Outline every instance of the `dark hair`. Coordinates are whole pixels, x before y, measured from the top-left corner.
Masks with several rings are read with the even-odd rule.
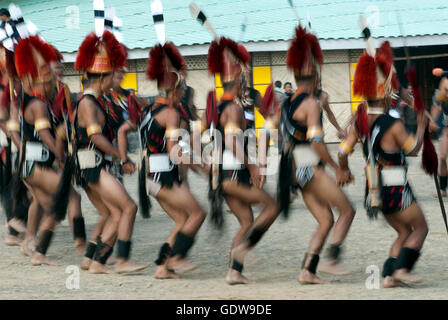
[[[291,82],[285,82],[284,84],[284,88],[288,85],[290,85],[292,88],[292,86]]]
[[[280,83],[282,82],[278,80],[276,81],[275,82],[275,87],[280,88],[281,88],[282,83]]]
[[[235,80],[233,81],[226,82],[221,85],[223,85],[223,89],[226,91],[231,90],[234,86],[238,84],[238,81]]]
[[[99,79],[101,76],[106,77],[110,75],[112,75],[112,73],[91,73],[87,72],[86,75],[87,73],[87,80],[92,80]]]
[[[1,8],[0,11],[0,16],[3,16],[4,15],[8,17],[9,18],[10,18],[10,14],[8,10],[5,8]]]

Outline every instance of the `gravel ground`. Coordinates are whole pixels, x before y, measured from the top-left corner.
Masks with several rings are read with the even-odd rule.
[[[382,217],[376,221],[369,221],[362,205],[364,188],[363,163],[359,145],[351,159],[351,168],[356,180],[354,184],[344,189],[358,210],[345,244],[344,263],[355,272],[345,276],[320,275],[330,284],[315,286],[302,286],[297,281],[303,256],[317,224],[305,207],[300,197],[294,201],[290,218],[286,221],[281,217],[275,222],[259,244],[246,258],[245,275],[255,283],[244,286],[228,286],[224,280],[227,270],[231,240],[237,229],[237,222],[233,215],[227,214],[225,232],[219,238],[207,219],[200,231],[190,256],[192,261],[199,264],[199,268],[177,280],[157,280],[153,278],[155,267],[154,263],[160,246],[174,224],[153,200],[152,218],[148,220],[137,217],[134,229],[132,259],[137,263],[150,265],[142,273],[130,275],[91,275],[84,271],[79,273],[79,289],[67,287],[66,283],[71,274],[67,266],[79,266],[81,259],[74,252],[71,232],[66,222],[58,226],[48,256],[60,263],[60,267],[35,267],[30,264],[30,259],[19,252],[18,247],[5,247],[3,240],[0,244],[0,299],[229,299],[446,299],[448,295],[448,260],[447,249],[448,239],[439,208],[433,179],[425,175],[420,167],[420,157],[410,160],[409,178],[429,223],[429,233],[414,273],[423,277],[424,282],[412,288],[399,288],[393,289],[375,288],[375,278],[388,254],[389,247],[395,238],[395,233]],[[204,209],[208,209],[206,179],[191,173],[189,185]],[[97,219],[97,213],[82,191],[82,207],[86,222],[86,227],[89,235]],[[137,176],[125,177],[125,186],[137,202]],[[270,176],[267,181],[266,189],[274,195],[276,188],[276,176]],[[330,153],[336,158],[337,145],[329,145]],[[5,230],[2,226],[0,233],[0,239],[4,238]],[[1,214],[0,221],[4,224],[5,217]]]

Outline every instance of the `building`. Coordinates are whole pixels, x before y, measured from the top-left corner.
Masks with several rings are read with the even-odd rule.
[[[324,51],[324,63],[322,75],[322,86],[329,94],[331,107],[341,125],[346,126],[353,111],[359,103],[359,98],[353,96],[351,86],[356,61],[365,47],[358,25],[359,14],[364,14],[370,22],[372,33],[378,45],[385,40],[389,40],[397,56],[397,70],[402,73],[406,62],[403,46],[408,46],[412,62],[417,63],[426,103],[430,103],[432,93],[438,81],[431,76],[431,69],[435,66],[448,68],[448,2],[444,0],[377,0],[373,1],[353,0],[294,0],[295,5],[303,23],[307,23],[308,17]],[[215,27],[218,34],[242,41],[252,56],[252,78],[254,87],[263,93],[269,83],[276,80],[294,82],[292,75],[285,67],[287,48],[297,22],[296,18],[286,0],[195,0]],[[68,0],[15,0],[16,4],[22,9],[25,19],[33,21],[45,39],[55,45],[64,55],[66,80],[72,91],[80,91],[80,76],[73,68],[77,48],[86,34],[94,29],[92,0],[79,0],[75,2]],[[188,67],[187,83],[196,90],[195,103],[200,110],[204,108],[208,90],[216,89],[220,94],[220,82],[208,74],[206,56],[211,37],[207,31],[192,19],[188,7],[189,1],[163,1],[167,38],[174,42],[185,57]],[[115,7],[116,15],[123,20],[122,31],[125,45],[129,48],[129,72],[126,77],[124,86],[136,89],[138,93],[147,96],[156,94],[156,85],[145,78],[145,70],[149,49],[157,42],[150,10],[150,1],[122,0],[105,0],[105,7]],[[337,142],[335,131],[324,117],[327,142]],[[241,24],[246,18],[248,23],[244,36],[241,31]],[[401,77],[404,84],[406,78]]]

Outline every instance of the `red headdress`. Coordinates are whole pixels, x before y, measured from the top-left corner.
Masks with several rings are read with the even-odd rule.
[[[78,50],[78,53],[75,64],[75,70],[96,74],[109,73],[122,68],[126,66],[127,53],[123,45],[119,43],[113,34],[109,31],[105,30],[100,38],[94,32],[87,35]]]
[[[53,47],[37,36],[31,36],[29,37],[20,39],[15,50],[15,64],[18,76],[21,78],[27,77],[31,77],[34,82],[45,82],[50,81],[53,77],[49,64],[50,62],[57,61],[57,57]]]
[[[373,100],[382,99],[386,97],[390,97],[393,92],[399,89],[399,84],[394,66],[394,58],[392,50],[388,41],[385,41],[377,51],[375,58],[366,52],[359,58],[355,72],[354,78],[353,89],[355,95],[361,96],[366,100]]]
[[[244,46],[228,38],[222,37],[217,40],[213,41],[210,46],[207,59],[208,65],[208,69],[211,74],[216,73],[220,73],[222,83],[230,82],[239,78],[246,69],[250,61],[250,55]]]
[[[172,42],[166,42],[163,46],[159,44],[152,48],[149,53],[149,58],[147,64],[146,74],[149,80],[157,80],[159,89],[167,90],[175,88],[179,83],[181,79],[181,75],[185,77],[186,69],[186,64],[181,54]]]
[[[274,88],[273,84],[271,83],[267,88],[261,102],[260,109],[261,114],[266,118],[274,115],[279,109],[279,104],[275,97]]]
[[[296,78],[306,78],[314,75],[319,71],[323,62],[323,54],[317,38],[314,34],[308,32],[300,24],[295,30],[295,36],[287,53],[287,62],[286,60],[287,67],[293,71]]]

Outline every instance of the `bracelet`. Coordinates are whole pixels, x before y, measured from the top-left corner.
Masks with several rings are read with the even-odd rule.
[[[120,166],[122,166],[130,162],[131,162],[131,161],[128,157],[124,163],[121,159],[120,162]]]

